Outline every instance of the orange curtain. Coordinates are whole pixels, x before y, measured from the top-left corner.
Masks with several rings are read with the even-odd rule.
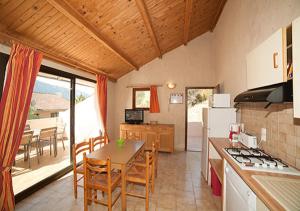
[[[42,54],[34,50],[19,44],[13,44],[10,55],[7,68],[7,75],[2,97],[0,104],[0,129],[1,127],[0,136],[0,205],[1,211],[5,211],[14,210],[14,195],[12,185],[12,179],[10,171],[17,153],[24,130],[29,109],[34,85],[41,63],[42,58]]]
[[[106,129],[107,113],[107,77],[103,75],[98,74],[96,77],[97,79],[97,84],[98,102],[100,110],[100,113],[103,125],[104,130],[104,134],[106,142],[108,142],[108,138]]]
[[[150,86],[150,113],[158,113],[160,112],[159,101],[158,102],[157,87],[155,86]]]

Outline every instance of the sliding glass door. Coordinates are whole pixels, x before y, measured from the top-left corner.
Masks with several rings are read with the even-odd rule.
[[[68,78],[40,72],[35,83],[34,89],[31,101],[30,108],[23,136],[15,162],[12,171],[14,193],[17,194],[23,191],[37,183],[71,165],[70,152],[70,133],[71,83],[71,79]]]
[[[42,65],[35,84],[27,120],[21,143],[11,172],[13,181],[13,186],[16,202],[21,200],[37,190],[41,188],[72,170],[72,161],[71,148],[72,144],[80,142],[91,137],[98,136],[101,132],[102,126],[99,116],[98,104],[95,91],[96,81],[48,67]],[[9,55],[0,53],[0,99],[5,78],[5,70]]]
[[[95,94],[96,92],[96,84],[92,82],[80,79],[76,79],[75,90],[75,143],[78,143],[88,139],[88,138],[93,137],[99,136],[101,134],[102,124],[99,118],[99,112],[97,99]]]

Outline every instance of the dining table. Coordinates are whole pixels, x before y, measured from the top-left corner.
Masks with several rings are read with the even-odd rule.
[[[145,144],[145,142],[141,140],[142,141],[125,141],[123,145],[119,145],[116,141],[110,141],[110,142],[99,149],[92,152],[87,155],[88,158],[91,158],[99,160],[106,160],[110,156],[112,167],[113,168],[121,171],[121,193],[122,211],[126,210],[126,172],[128,167],[132,164],[134,160],[138,155],[144,148]]]

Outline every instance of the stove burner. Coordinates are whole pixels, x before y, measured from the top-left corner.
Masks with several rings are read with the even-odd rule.
[[[283,163],[281,159],[271,157],[271,156],[267,154],[262,150],[258,149],[250,148],[249,149],[241,147],[242,148],[225,148],[229,155],[231,155],[236,161],[244,166],[250,167],[263,168],[270,168],[274,169],[277,168],[283,170],[281,169],[286,168],[289,166],[284,163]]]

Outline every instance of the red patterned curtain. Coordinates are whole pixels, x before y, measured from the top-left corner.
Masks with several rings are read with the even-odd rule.
[[[18,150],[25,126],[28,113],[34,85],[41,63],[43,55],[39,52],[19,44],[13,44],[10,55],[7,68],[7,75],[3,93],[0,105],[0,185],[0,205],[1,211],[5,211],[14,210],[14,195],[12,185],[12,179],[10,171],[14,160]]]
[[[100,113],[102,120],[104,130],[104,134],[106,142],[108,142],[107,130],[106,130],[107,112],[107,77],[103,75],[98,74],[96,77],[97,81],[97,86],[98,100],[100,111]]]
[[[157,87],[155,86],[150,86],[150,110],[149,108],[150,113],[158,113],[160,112],[159,101],[158,102]]]

